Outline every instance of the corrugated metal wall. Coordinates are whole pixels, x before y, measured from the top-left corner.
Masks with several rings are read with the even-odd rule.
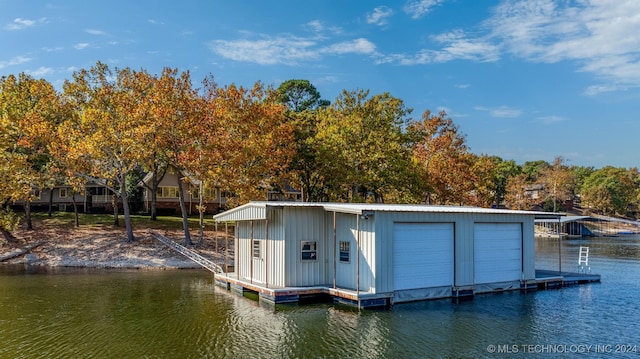
[[[326,212],[320,208],[298,207],[268,208],[268,218],[269,237],[267,242],[265,234],[266,220],[253,220],[253,238],[261,240],[261,258],[254,260],[251,239],[251,221],[238,221],[236,227],[238,248],[236,252],[236,271],[240,278],[248,279],[253,273],[253,279],[264,283],[271,287],[294,286],[333,285],[334,269],[337,287],[367,292],[386,293],[393,291],[393,227],[396,222],[417,222],[454,223],[455,238],[454,249],[454,280],[456,286],[474,286],[474,223],[522,223],[523,233],[523,280],[535,279],[534,221],[532,216],[519,214],[447,213],[390,212],[379,211],[365,219],[354,214],[336,213],[336,242],[333,237],[333,212]],[[316,242],[316,260],[302,260],[302,241]],[[339,241],[348,241],[350,245],[350,262],[339,262]],[[361,239],[357,242],[359,224]],[[250,208],[257,211],[261,208]],[[356,277],[360,280],[357,286]]]
[[[333,283],[335,269],[336,287],[367,292],[375,292],[376,262],[375,223],[373,217],[366,219],[353,214],[336,213],[336,239],[334,244],[333,231],[333,212],[328,212],[326,216],[326,243],[327,251],[330,260],[327,270],[328,283]],[[349,242],[350,258],[349,262],[339,262],[339,246],[341,241]],[[360,230],[359,243],[358,240],[358,225]],[[358,263],[360,268],[358,272]],[[359,277],[359,286],[357,281]]]
[[[455,267],[454,276],[455,286],[472,286],[474,282],[474,224],[486,222],[494,223],[509,222],[523,223],[523,251],[524,279],[535,279],[535,257],[533,231],[533,216],[523,215],[468,213],[457,214],[439,213],[393,212],[376,212],[375,216],[378,248],[377,254],[378,274],[376,281],[377,293],[391,292],[393,288],[393,265],[392,261],[393,241],[393,226],[395,222],[453,222],[455,234],[454,255]]]
[[[243,221],[237,222],[237,228],[236,239],[238,244],[238,248],[236,254],[236,272],[239,278],[256,282],[271,287],[280,287],[285,286],[285,263],[284,258],[285,244],[282,209],[270,209],[268,226],[269,230],[269,236],[267,240],[266,233],[267,222],[263,220]],[[252,239],[260,241],[260,258],[253,258],[253,250]],[[251,228],[253,222],[253,236]]]
[[[327,236],[325,229],[324,210],[320,208],[288,207],[284,207],[283,212],[284,238],[286,239],[285,252],[285,286],[303,286],[324,285],[328,284],[326,276],[326,267],[329,260],[328,254],[324,246]],[[302,242],[316,242],[316,260],[302,260]]]

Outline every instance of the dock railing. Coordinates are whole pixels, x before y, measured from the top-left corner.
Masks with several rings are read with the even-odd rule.
[[[152,237],[159,241],[168,246],[172,249],[183,255],[210,271],[214,273],[222,273],[224,272],[221,266],[190,249],[177,243],[174,241],[157,233],[151,232]]]

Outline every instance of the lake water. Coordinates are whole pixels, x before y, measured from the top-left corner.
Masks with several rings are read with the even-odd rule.
[[[640,358],[640,235],[564,241],[561,255],[563,271],[576,271],[579,245],[589,245],[591,271],[602,275],[602,282],[598,283],[527,293],[513,292],[479,295],[472,300],[455,303],[450,300],[437,300],[396,305],[390,310],[361,312],[329,303],[279,306],[275,309],[264,307],[249,298],[237,296],[213,285],[210,272],[196,270],[136,271],[57,269],[47,271],[36,267],[0,266],[0,358],[386,358],[577,357],[619,357]],[[538,241],[536,246],[538,269],[557,269],[559,259],[557,241]]]

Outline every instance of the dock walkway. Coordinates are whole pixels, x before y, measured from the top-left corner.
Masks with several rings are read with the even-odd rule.
[[[214,273],[223,273],[223,268],[214,262],[208,259],[197,253],[197,252],[179,244],[172,240],[157,233],[151,232],[151,236],[157,240],[168,246],[172,249],[183,255],[210,271]]]

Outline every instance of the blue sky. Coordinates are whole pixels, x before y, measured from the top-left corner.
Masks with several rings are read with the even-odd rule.
[[[232,83],[249,86],[258,81],[275,86],[289,79],[309,79],[325,98],[332,101],[342,90],[368,89],[373,93],[387,92],[402,99],[418,120],[427,108],[433,112],[445,110],[464,134],[473,153],[495,155],[521,163],[541,159],[551,162],[557,156],[563,156],[569,165],[635,167],[640,165],[640,0],[538,0],[516,1],[489,0],[315,1],[212,1],[129,1],[35,1],[0,0],[0,76],[25,72],[52,82],[58,89],[77,69],[88,68],[100,61],[119,68],[129,67],[159,74],[164,66],[190,71],[195,85],[210,73],[221,86]]]

